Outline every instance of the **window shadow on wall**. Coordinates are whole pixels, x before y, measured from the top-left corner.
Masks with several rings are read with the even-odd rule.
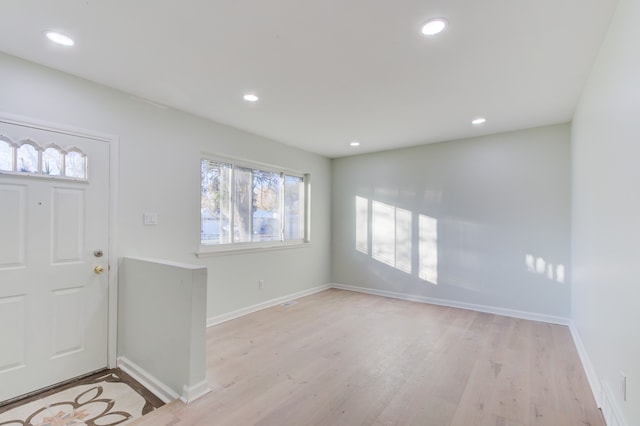
[[[356,195],[355,200],[356,224],[355,247],[357,251],[370,257],[375,260],[408,274],[413,275],[436,286],[438,282],[438,220],[428,215],[414,212],[389,204],[362,197]],[[414,252],[417,252],[417,260],[415,260]],[[414,248],[414,240],[417,246]]]
[[[483,265],[483,248],[478,243],[491,236],[485,235],[478,224],[454,218],[439,218],[423,213],[415,212],[387,203],[360,196],[355,196],[355,250],[375,261],[434,285],[440,283],[466,289],[470,291],[480,291],[483,280],[489,270],[494,275],[499,273],[500,264]],[[532,254],[526,254],[521,268],[511,263],[503,264],[506,269],[520,268],[543,279],[561,284],[566,283],[565,266],[561,263],[555,264],[539,256]],[[505,257],[514,261],[524,254],[513,253]],[[439,232],[448,233],[447,241],[439,241]],[[445,279],[440,272],[443,267],[446,272]]]

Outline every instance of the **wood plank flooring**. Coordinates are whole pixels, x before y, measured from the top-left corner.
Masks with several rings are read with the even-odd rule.
[[[291,307],[277,306],[209,328],[207,332],[207,376],[213,392],[187,406],[175,401],[132,423],[145,426],[178,425],[459,425],[464,426],[505,425],[593,426],[605,425],[591,392],[567,327],[457,309],[409,302],[333,289],[300,299]]]

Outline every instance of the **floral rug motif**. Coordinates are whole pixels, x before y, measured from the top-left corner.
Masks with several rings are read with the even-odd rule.
[[[90,382],[77,385],[37,400],[32,401],[9,410],[0,414],[0,426],[108,426],[123,425],[155,409],[146,399],[118,377],[116,373],[111,372],[103,376],[98,377]]]

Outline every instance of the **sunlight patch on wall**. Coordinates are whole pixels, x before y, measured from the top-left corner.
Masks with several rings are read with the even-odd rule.
[[[407,273],[411,273],[412,231],[412,212],[384,203],[372,201],[372,258]]]
[[[396,208],[395,211],[396,216],[395,221],[395,267],[398,269],[407,273],[411,273],[412,269],[411,256],[412,258],[412,212],[400,208]]]
[[[355,244],[356,250],[367,255],[369,251],[368,247],[369,243],[368,234],[368,224],[369,206],[368,199],[357,196],[355,197],[356,235],[356,239]]]
[[[525,264],[528,272],[540,275],[546,276],[549,280],[558,282],[559,283],[565,283],[565,266],[562,264],[554,265],[553,263],[547,262],[544,258],[535,256],[531,254],[527,254],[525,257]]]
[[[384,203],[373,201],[372,204],[372,257],[377,260],[390,266],[395,267],[395,214],[394,207]]]
[[[435,284],[438,282],[438,240],[437,219],[420,213],[419,218],[419,278]]]
[[[366,255],[370,255],[372,259],[411,275],[416,275],[423,280],[437,285],[438,275],[438,222],[435,218],[397,207],[393,205],[356,196],[355,201],[355,247],[357,251]],[[418,225],[414,231],[414,224]],[[417,236],[416,230],[420,231]]]

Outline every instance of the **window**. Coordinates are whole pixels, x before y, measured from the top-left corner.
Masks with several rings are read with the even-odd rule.
[[[87,180],[87,156],[79,149],[75,147],[64,149],[54,144],[43,147],[35,141],[27,139],[16,143],[12,142],[10,138],[0,135],[0,173],[7,172],[20,175],[25,174],[31,176],[46,176],[50,178],[60,179]]]
[[[308,201],[308,176],[280,170],[269,170],[261,166],[254,167],[250,165],[204,158],[201,163],[201,245],[209,248],[220,247],[228,248],[253,247],[267,247],[297,243],[308,242],[308,226],[306,205]]]

